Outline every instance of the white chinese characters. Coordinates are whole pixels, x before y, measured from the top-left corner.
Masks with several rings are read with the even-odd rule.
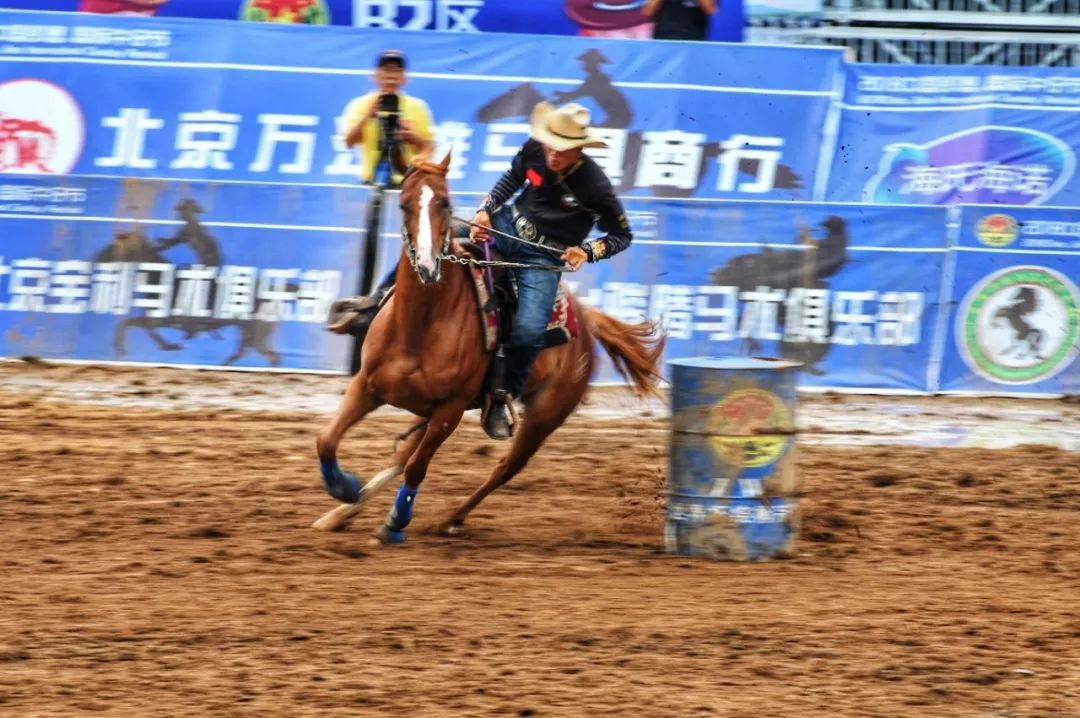
[[[0,256],[0,310],[65,314],[137,315],[164,320],[171,317],[248,321],[321,323],[341,289],[341,271],[290,268],[279,269],[229,265],[218,267],[198,265],[181,266],[159,262],[99,262],[21,258],[8,262]]]
[[[580,299],[623,321],[631,322],[652,319],[660,321],[671,339],[723,342],[744,340],[846,345],[909,346],[921,342],[925,297],[921,292],[796,288],[786,289],[761,286],[746,291],[733,286],[646,284],[612,281],[588,291],[578,291]]]

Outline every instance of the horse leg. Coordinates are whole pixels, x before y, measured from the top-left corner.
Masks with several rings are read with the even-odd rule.
[[[360,498],[357,503],[342,504],[326,513],[312,524],[314,529],[326,531],[335,531],[341,529],[354,517],[359,514],[366,503],[389,482],[403,473],[407,460],[415,451],[423,435],[422,431],[417,430],[408,434],[400,445],[396,447],[390,467],[381,471],[369,480],[360,491]]]
[[[338,464],[336,453],[340,442],[347,430],[369,413],[380,406],[382,402],[366,391],[366,377],[362,373],[352,380],[347,389],[337,413],[331,422],[317,437],[316,446],[320,464],[321,473],[327,492],[332,496],[345,503],[357,503],[366,498],[363,494],[358,480],[353,474],[343,471]]]
[[[462,400],[453,400],[437,407],[433,413],[416,449],[409,458],[405,466],[405,480],[399,491],[385,523],[374,535],[384,544],[396,544],[405,542],[405,529],[412,520],[415,500],[420,484],[424,479],[431,460],[438,449],[457,427],[464,413],[467,403]]]
[[[126,336],[127,330],[130,325],[132,320],[129,318],[119,322],[114,333],[113,342],[113,349],[117,356],[123,357],[127,355],[126,346]]]
[[[554,380],[527,402],[525,416],[515,433],[510,449],[496,467],[489,479],[474,492],[440,527],[440,533],[452,535],[460,531],[468,515],[491,493],[509,481],[522,470],[548,437],[565,421],[578,405],[587,388],[589,372],[585,371],[583,380],[577,379],[571,387]]]
[[[255,321],[252,330],[252,344],[255,350],[268,360],[272,367],[276,367],[280,365],[281,361],[281,356],[272,348],[271,343],[272,336],[276,327],[275,323],[267,321]]]
[[[148,333],[150,337],[159,348],[164,351],[177,351],[183,348],[183,346],[178,344],[166,341],[157,331],[155,327],[151,326],[142,326]]]
[[[223,366],[231,366],[245,355],[252,342],[252,332],[251,325],[254,321],[237,322],[238,335],[237,346],[233,353],[223,361]]]

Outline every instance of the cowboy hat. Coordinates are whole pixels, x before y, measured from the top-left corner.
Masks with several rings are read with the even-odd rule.
[[[536,105],[530,117],[531,133],[532,138],[558,151],[590,147],[607,147],[607,143],[599,136],[593,133],[589,126],[591,117],[588,109],[577,103],[570,103],[557,108],[549,102],[543,101]]]

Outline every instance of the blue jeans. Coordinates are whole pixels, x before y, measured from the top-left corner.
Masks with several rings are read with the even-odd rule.
[[[507,391],[514,397],[520,397],[532,366],[542,347],[547,327],[556,299],[560,277],[560,273],[533,269],[519,269],[512,269],[517,286],[518,302],[510,336],[507,342]],[[507,261],[558,267],[563,264],[558,255],[493,234],[494,244]],[[491,217],[493,229],[507,234],[518,236],[513,220],[511,207],[505,206]]]

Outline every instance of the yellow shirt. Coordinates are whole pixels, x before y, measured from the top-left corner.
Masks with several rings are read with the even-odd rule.
[[[412,130],[420,137],[429,142],[432,140],[432,116],[428,106],[423,100],[403,94],[400,95],[400,118],[410,123]],[[360,180],[371,183],[380,152],[379,142],[381,136],[377,117],[373,117],[364,124],[361,146],[363,154],[362,158]],[[370,110],[378,98],[380,92],[373,92],[353,100],[345,109],[343,133],[347,135]],[[406,164],[411,164],[415,154],[415,147],[408,143],[402,143],[402,153]],[[395,172],[393,179],[394,183],[400,183],[402,177]]]

